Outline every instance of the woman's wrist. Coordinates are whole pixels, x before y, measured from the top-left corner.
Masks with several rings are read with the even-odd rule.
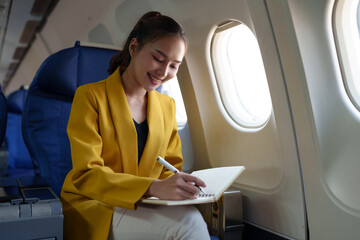
[[[148,188],[144,195],[145,196],[147,197],[154,196],[154,191],[153,191],[156,187],[155,185],[162,180],[157,179],[154,179]]]

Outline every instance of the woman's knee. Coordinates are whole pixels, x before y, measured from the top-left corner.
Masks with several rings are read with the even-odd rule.
[[[201,214],[195,207],[191,206],[187,206],[186,210],[182,212],[184,213],[181,220],[179,222],[176,235],[180,238],[177,239],[210,239],[208,231],[207,226]]]

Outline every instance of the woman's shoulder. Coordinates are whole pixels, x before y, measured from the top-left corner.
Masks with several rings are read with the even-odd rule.
[[[101,81],[90,83],[85,84],[78,87],[76,91],[78,94],[81,93],[83,94],[89,92],[97,93],[102,92],[105,90],[105,80],[101,80]]]
[[[165,94],[159,92],[155,90],[156,91],[154,91],[157,96],[159,100],[162,104],[168,104],[173,105],[174,101],[175,102],[173,98]]]
[[[101,80],[101,81],[89,83],[87,83],[78,87],[78,89],[84,89],[93,90],[105,87],[105,80]]]
[[[156,96],[157,96],[158,101],[160,106],[161,106],[163,112],[166,112],[168,115],[170,112],[174,112],[176,108],[175,101],[172,97],[169,96],[162,93],[160,93],[156,91],[154,91]]]
[[[163,93],[159,92],[156,90],[152,91],[157,95],[160,100],[167,101],[172,101],[173,99],[173,98]]]

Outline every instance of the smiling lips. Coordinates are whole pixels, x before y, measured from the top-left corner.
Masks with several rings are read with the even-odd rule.
[[[151,81],[154,85],[156,85],[160,84],[162,80],[158,78],[157,78],[151,74],[149,72],[148,75]]]

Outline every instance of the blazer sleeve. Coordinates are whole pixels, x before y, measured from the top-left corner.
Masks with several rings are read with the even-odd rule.
[[[102,137],[99,133],[99,107],[99,103],[91,89],[84,87],[80,87],[76,92],[73,102],[67,130],[71,148],[71,152],[73,163],[73,169],[68,178],[72,185],[71,189],[77,193],[88,198],[97,200],[108,205],[132,209],[136,209],[136,202],[141,198],[148,188],[153,180],[152,178],[136,176],[131,174],[120,173],[114,172],[112,168],[107,167],[102,157],[103,141]]]

